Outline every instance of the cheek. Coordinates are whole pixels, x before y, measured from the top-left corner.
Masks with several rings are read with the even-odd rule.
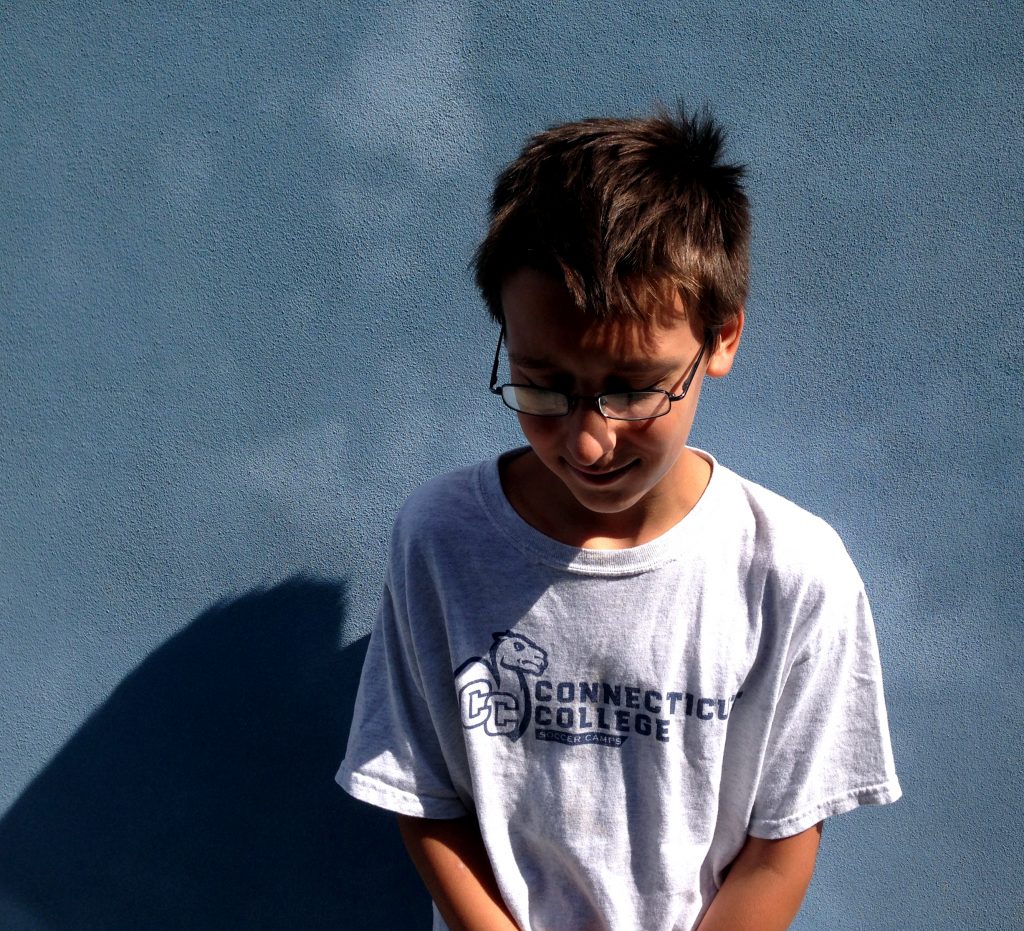
[[[636,444],[650,447],[661,446],[669,442],[677,431],[671,415],[655,419],[647,422],[634,424],[629,431],[629,435]]]
[[[636,447],[646,450],[652,454],[670,455],[685,445],[688,435],[688,425],[685,420],[671,414],[662,418],[658,418],[631,431],[631,439]]]
[[[521,430],[530,445],[534,447],[546,447],[558,442],[563,422],[558,418],[540,418],[517,414]]]

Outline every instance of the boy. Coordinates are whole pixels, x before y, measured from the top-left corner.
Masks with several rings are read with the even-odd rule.
[[[381,613],[369,646],[340,784],[355,797],[397,812],[407,848],[435,901],[434,928],[645,931],[787,928],[811,878],[823,818],[866,804],[890,803],[900,796],[890,751],[873,626],[861,582],[836,534],[824,523],[686,445],[704,377],[728,374],[741,338],[747,282],[749,213],[739,167],[721,163],[722,134],[707,115],[589,121],[555,127],[533,139],[496,182],[489,231],[475,259],[478,286],[501,329],[490,387],[516,413],[529,446],[430,482],[409,498],[396,521]],[[509,377],[500,380],[505,344]]]

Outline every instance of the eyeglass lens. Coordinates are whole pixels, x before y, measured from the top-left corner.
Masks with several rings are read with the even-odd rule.
[[[653,391],[639,391],[607,394],[601,395],[599,403],[603,414],[613,419],[647,419],[668,413],[671,403],[666,393]],[[528,386],[504,385],[501,389],[501,395],[507,406],[519,412],[541,416],[566,416],[571,408],[571,402],[568,396],[560,392]]]

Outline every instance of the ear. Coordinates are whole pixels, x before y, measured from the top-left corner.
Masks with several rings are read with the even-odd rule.
[[[744,310],[742,305],[733,317],[723,324],[719,331],[717,343],[709,358],[706,368],[706,374],[711,377],[723,377],[730,371],[737,351],[739,347],[744,321]]]

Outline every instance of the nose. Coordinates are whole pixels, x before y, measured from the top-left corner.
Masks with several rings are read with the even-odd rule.
[[[614,422],[605,418],[598,408],[596,401],[587,401],[581,400],[567,419],[568,424],[567,450],[571,463],[585,468],[589,468],[609,459],[615,447],[615,435]]]

